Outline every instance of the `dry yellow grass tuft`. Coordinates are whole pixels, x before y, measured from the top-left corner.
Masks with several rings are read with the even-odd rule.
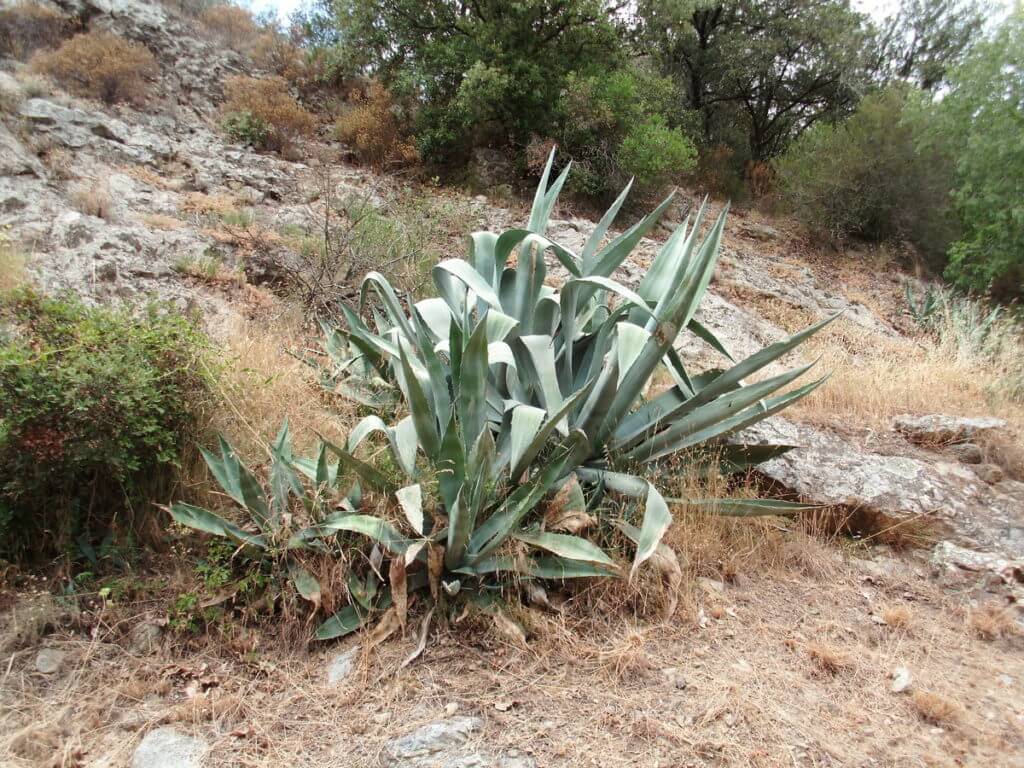
[[[185,222],[180,219],[170,216],[162,214],[147,214],[142,217],[142,222],[152,229],[169,230],[173,230],[178,229],[185,225]]]
[[[179,207],[181,212],[203,215],[212,215],[220,217],[238,211],[238,201],[234,196],[225,194],[210,195],[199,192],[187,193]]]
[[[72,205],[81,213],[111,221],[114,217],[114,210],[109,191],[106,186],[90,182],[74,186],[70,194]]]
[[[295,100],[288,91],[286,81],[281,77],[257,78],[242,76],[232,76],[224,82],[225,102],[222,108],[226,126],[230,120],[244,119],[235,130],[240,132],[240,138],[250,142],[259,148],[274,150],[287,155],[294,147],[297,140],[312,134],[316,126],[316,119]]]
[[[954,726],[960,721],[962,709],[956,702],[940,694],[924,691],[914,691],[911,696],[911,703],[920,718],[931,724],[939,726]]]
[[[897,630],[909,630],[912,624],[912,616],[911,612],[906,606],[898,605],[891,605],[883,608],[881,615],[882,619],[888,627]]]
[[[208,8],[199,14],[198,18],[201,24],[216,37],[229,47],[237,51],[246,52],[252,48],[252,44],[261,31],[249,12],[239,6],[228,4],[222,4]]]
[[[812,642],[807,644],[806,651],[816,671],[830,675],[836,675],[852,667],[852,661],[848,654],[836,647],[819,642]]]
[[[0,233],[0,296],[22,285],[26,279],[26,274],[25,270],[27,261],[22,249],[9,240],[5,234]]]
[[[971,610],[969,614],[969,626],[974,635],[983,640],[990,641],[1011,637],[1021,633],[1012,610],[1004,606],[988,603],[976,609]]]

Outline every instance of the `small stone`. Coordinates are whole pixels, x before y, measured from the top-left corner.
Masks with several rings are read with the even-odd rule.
[[[950,446],[950,451],[960,462],[968,464],[980,464],[983,460],[983,453],[980,447],[974,443],[961,443]]]
[[[676,689],[681,690],[685,690],[688,685],[686,679],[681,676],[676,676],[673,682]]]
[[[989,417],[968,418],[941,414],[930,414],[921,416],[901,415],[894,418],[893,427],[913,442],[928,445],[938,445],[965,441],[973,438],[979,434],[1006,427],[1007,423],[1004,419]]]
[[[199,768],[209,747],[202,740],[185,735],[169,727],[162,727],[148,733],[136,749],[132,757],[131,768]]]
[[[1007,686],[1012,686],[1015,682],[1013,677],[1004,673],[999,675],[999,680],[1002,685]]]
[[[890,687],[890,691],[897,694],[905,692],[910,688],[912,681],[912,676],[908,668],[900,666],[894,669],[891,674],[892,682]]]
[[[454,702],[450,702],[445,707],[445,713],[446,717],[450,717],[454,715],[458,711],[459,705]]]
[[[57,648],[42,648],[37,654],[35,661],[35,666],[37,671],[43,674],[54,674],[59,671],[65,658],[65,653]]]
[[[327,680],[328,684],[333,686],[341,683],[351,674],[355,667],[358,655],[358,648],[352,648],[335,656],[330,662],[327,673]]]
[[[152,622],[143,622],[133,627],[129,634],[129,641],[131,649],[136,653],[145,654],[151,653],[157,649],[162,633],[162,628],[158,625]]]
[[[387,723],[389,719],[389,713],[385,712],[374,714],[371,719],[374,723],[379,725],[383,725]]]
[[[723,593],[725,589],[725,584],[721,581],[712,579],[705,577],[699,577],[696,582],[709,593]]]

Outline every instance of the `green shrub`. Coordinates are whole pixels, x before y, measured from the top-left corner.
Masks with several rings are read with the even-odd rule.
[[[3,299],[0,308],[0,399],[5,404],[0,419],[0,554],[7,556],[48,555],[67,550],[79,537],[86,541],[114,526],[144,537],[154,532],[151,499],[164,500],[175,477],[184,441],[195,430],[208,386],[202,363],[206,347],[202,336],[188,321],[159,311],[155,305],[137,317],[122,309],[90,308],[71,298],[46,298],[22,288]]]
[[[697,158],[693,145],[680,129],[668,126],[668,116],[677,120],[683,116],[674,114],[671,81],[634,68],[585,74],[571,73],[568,77],[558,107],[560,128],[553,135],[563,155],[573,159],[575,170],[569,182],[571,188],[582,194],[600,199],[611,197],[634,176],[641,190],[656,191],[668,182],[692,169]]]
[[[979,44],[963,64],[951,73],[949,91],[934,108],[935,130],[929,144],[946,148],[956,161],[954,204],[964,231],[951,248],[946,277],[965,290],[989,292],[1000,301],[1024,297],[1024,142],[1021,138],[1024,127],[1024,11],[1019,10],[1004,23],[993,40]]]
[[[223,119],[222,126],[225,132],[232,140],[247,144],[257,148],[267,145],[272,130],[266,121],[256,116],[251,111],[245,110],[243,111],[230,113]]]
[[[933,267],[941,267],[946,247],[956,232],[948,195],[952,182],[952,164],[943,152],[922,150],[918,147],[923,134],[922,111],[897,89],[864,98],[856,113],[839,125],[820,124],[804,134],[776,164],[779,199],[783,207],[816,233],[841,241],[852,236],[876,241],[899,237],[913,242]]]

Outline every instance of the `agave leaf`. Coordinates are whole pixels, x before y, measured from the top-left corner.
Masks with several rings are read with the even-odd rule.
[[[233,447],[221,436],[219,440],[221,455],[220,459],[204,448],[200,448],[204,459],[220,485],[229,496],[250,513],[260,529],[265,533],[269,533],[273,527],[270,521],[269,507],[263,490],[254,474],[241,463]]]
[[[496,260],[496,251],[498,236],[491,232],[482,231],[470,234],[469,261],[474,268],[487,282],[493,286],[495,278]],[[444,337],[447,333],[437,335]]]
[[[724,345],[710,329],[701,323],[695,318],[691,318],[687,326],[689,330],[730,361],[735,362],[733,357]]]
[[[701,431],[726,419],[791,383],[810,369],[811,365],[807,365],[757,383],[738,388],[682,416],[675,412],[668,428],[645,441],[625,455],[625,460],[645,461],[648,456],[677,441],[680,437]]]
[[[628,322],[620,322],[617,326],[617,342],[616,347],[618,367],[618,377],[617,386],[621,386],[624,377],[638,357],[650,337],[650,333],[643,328]]]
[[[318,627],[315,633],[315,640],[331,640],[347,635],[361,628],[368,618],[368,613],[358,611],[354,606],[350,605],[342,609],[326,620]]]
[[[447,545],[445,552],[445,564],[448,570],[453,570],[463,564],[466,549],[472,529],[473,521],[463,486],[456,497],[454,502],[447,510],[449,519]]]
[[[291,465],[293,460],[289,434],[288,421],[286,417],[279,433],[274,443],[270,447],[272,461],[270,471],[270,485],[272,493],[271,513],[268,520],[269,526],[275,529],[279,526],[280,516],[288,511],[289,503],[289,497],[294,494],[297,498],[305,498],[303,486]]]
[[[393,491],[393,483],[372,466],[356,458],[356,457],[325,439],[321,434],[317,436],[327,448],[338,457],[340,464],[355,472],[357,476],[375,490],[386,493]]]
[[[562,407],[545,422],[535,434],[532,440],[520,454],[518,460],[512,463],[511,478],[519,478],[545,445],[557,426],[590,391],[595,381],[590,381],[563,402]]]
[[[717,457],[723,474],[732,474],[783,455],[796,447],[788,445],[759,445],[731,444],[717,448]]]
[[[468,263],[460,259],[448,259],[434,266],[432,272],[435,278],[435,283],[438,283],[438,278],[448,274],[456,278],[476,294],[478,298],[484,301],[499,312],[503,310],[501,303],[496,293],[487,280]],[[452,307],[453,312],[457,307]]]
[[[174,520],[179,523],[197,530],[230,539],[239,544],[255,546],[260,549],[267,549],[267,543],[264,535],[255,535],[247,532],[232,523],[205,509],[181,502],[175,502],[170,506],[169,511]]]
[[[455,503],[465,481],[466,473],[466,460],[463,443],[460,439],[454,413],[450,418],[442,440],[436,464],[439,490],[445,509],[451,509]]]
[[[452,320],[452,316],[448,305],[442,298],[428,298],[415,303],[414,309],[430,332],[439,339],[447,339],[449,335],[449,330]]]
[[[368,290],[372,287],[381,300],[392,326],[400,329],[407,339],[414,340],[414,331],[393,288],[384,276],[377,272],[372,271],[363,279],[360,290],[360,312],[365,309]]]
[[[628,230],[617,237],[597,254],[590,275],[609,276],[625,259],[646,233],[655,225],[674,198],[674,191],[666,197],[664,201],[640,221]]]
[[[596,563],[614,567],[614,561],[601,549],[586,539],[580,537],[564,534],[536,531],[521,531],[512,533],[512,537],[538,548],[543,549],[565,559]]]
[[[535,194],[528,225],[530,231],[542,235],[546,229],[550,216],[562,187],[567,179],[571,164],[569,163],[548,190],[547,185],[556,150],[552,149]]]
[[[721,516],[749,517],[760,516],[794,516],[801,512],[822,508],[821,504],[810,504],[771,499],[704,499],[700,500],[678,499],[668,499],[668,501],[702,507],[710,507],[709,511]]]
[[[294,557],[288,557],[287,562],[288,572],[300,596],[313,604],[318,609],[321,601],[321,587],[316,578]]]
[[[401,364],[405,379],[406,396],[418,440],[428,458],[436,457],[440,445],[435,414],[428,401],[419,380],[414,373],[403,346],[399,348]]]
[[[559,385],[555,365],[553,340],[550,336],[542,335],[529,335],[519,337],[530,360],[543,407],[550,413],[559,410],[563,402],[563,397]]]
[[[590,273],[597,250],[625,201],[635,181],[632,177],[623,190],[602,217],[588,239],[581,254],[582,271],[585,275]]]
[[[672,521],[671,513],[664,499],[654,486],[648,482],[643,520],[637,542],[637,550],[630,571],[630,581],[634,578],[636,572],[640,565],[652,556]]]
[[[603,577],[618,576],[616,572],[607,568],[602,568],[588,562],[566,559],[555,556],[549,557],[539,557],[527,563],[527,574],[536,578],[551,580],[562,580],[572,578]]]
[[[520,244],[518,262],[516,266],[512,296],[512,306],[507,308],[512,316],[519,320],[522,334],[532,333],[537,303],[540,297],[546,273],[543,250],[536,236],[531,235]]]
[[[463,353],[457,407],[463,438],[466,445],[472,445],[486,425],[486,395],[488,376],[488,353],[486,331],[486,326],[480,322],[470,337]]]
[[[596,524],[596,520],[587,513],[586,500],[582,491],[577,475],[573,473],[555,485],[552,499],[547,503],[544,518],[544,527],[549,530],[565,532],[575,534],[592,527]]]
[[[678,592],[683,576],[677,555],[673,550],[663,543],[659,543],[649,561],[652,566],[665,577],[668,583],[669,604],[666,608],[666,617],[672,617],[678,605]],[[635,544],[639,543],[641,531],[625,521],[616,521],[616,526]]]
[[[422,505],[422,490],[419,483],[396,490],[395,495],[404,514],[415,532],[422,536],[424,532],[424,521]]]
[[[403,555],[412,543],[387,522],[374,516],[344,513],[337,513],[326,518],[311,529],[322,535],[334,531],[347,531],[364,535],[381,544],[393,554],[398,555]]]

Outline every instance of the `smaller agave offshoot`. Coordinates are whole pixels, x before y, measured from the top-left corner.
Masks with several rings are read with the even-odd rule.
[[[695,315],[715,267],[726,216],[724,210],[701,239],[704,208],[670,235],[635,291],[609,277],[668,208],[671,196],[630,229],[603,243],[630,187],[616,199],[578,255],[544,235],[569,167],[548,188],[553,152],[538,188],[526,229],[473,233],[467,258],[443,260],[431,270],[437,295],[405,306],[384,276],[372,271],[363,281],[358,311],[343,306],[344,327],[324,325],[325,349],[333,364],[324,384],[382,412],[399,400],[409,413],[391,426],[379,415],[365,416],[342,447],[324,441],[315,460],[291,459],[279,439],[269,482],[279,506],[289,493],[303,496],[293,469],[312,481],[312,498],[334,497],[336,511],[326,515],[306,500],[315,522],[283,543],[283,557],[291,563],[293,550],[320,546],[337,531],[355,532],[376,542],[368,576],[349,579],[350,603],[316,630],[320,640],[343,636],[383,613],[376,636],[405,624],[409,598],[418,590],[428,591],[436,605],[468,601],[508,623],[500,602],[504,588],[525,583],[535,592],[545,581],[627,575],[592,538],[606,492],[636,500],[614,524],[636,546],[629,577],[656,553],[672,520],[667,501],[643,474],[645,467],[679,453],[731,473],[784,453],[789,447],[725,443],[723,438],[778,412],[818,388],[827,376],[788,390],[811,366],[803,365],[754,383],[744,383],[833,320],[832,316],[739,362]],[[170,513],[182,523],[259,548],[270,524],[254,480],[233,463],[224,472],[211,465],[220,483],[251,513],[261,535],[240,530],[204,510],[176,503]],[[774,500],[686,500],[724,515],[792,514],[809,506]],[[691,376],[675,347],[681,333],[693,333],[732,365]],[[392,467],[386,472],[354,455],[365,439],[382,434]],[[359,513],[364,489],[393,498],[393,515],[382,517]],[[546,284],[545,254],[550,253],[572,274],[560,291]],[[647,400],[643,393],[658,368],[665,368],[675,385]]]

